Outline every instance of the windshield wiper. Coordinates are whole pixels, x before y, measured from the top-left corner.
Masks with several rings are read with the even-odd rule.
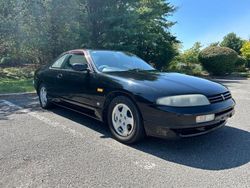
[[[127,71],[143,71],[143,69],[135,68],[134,69],[130,69]]]

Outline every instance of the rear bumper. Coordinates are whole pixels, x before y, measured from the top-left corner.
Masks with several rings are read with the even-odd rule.
[[[196,136],[208,133],[222,127],[226,124],[227,119],[234,115],[234,111],[235,101],[232,99],[207,106],[201,107],[176,108],[170,107],[144,106],[142,112],[144,123],[145,130],[147,135],[157,137],[164,137],[162,138],[176,136],[185,137]],[[202,123],[196,123],[196,117],[199,115],[206,115],[209,114],[215,114],[215,118],[213,121]]]

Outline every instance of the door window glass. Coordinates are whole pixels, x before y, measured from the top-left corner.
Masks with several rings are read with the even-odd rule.
[[[87,64],[87,61],[84,55],[82,55],[72,54],[68,59],[66,63],[65,62],[65,67],[63,68],[68,69],[72,69],[72,65],[77,64]]]
[[[63,56],[54,62],[52,66],[50,67],[55,68],[61,68],[65,59],[67,56],[68,55],[65,55]]]

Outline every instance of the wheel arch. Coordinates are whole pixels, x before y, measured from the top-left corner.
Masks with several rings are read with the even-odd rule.
[[[34,87],[38,95],[39,91],[40,85],[44,83],[43,79],[41,79],[39,75],[38,76],[36,72],[33,79],[35,80],[33,80],[34,82]]]
[[[38,80],[36,84],[35,89],[38,95],[40,86],[43,82],[41,81],[42,80]]]
[[[133,102],[137,109],[143,122],[143,117],[139,107],[137,104],[136,100],[132,93],[130,93],[126,91],[113,91],[109,93],[106,98],[103,106],[102,116],[103,122],[107,123],[107,118],[108,108],[111,101],[116,97],[120,96],[124,96],[128,98]]]

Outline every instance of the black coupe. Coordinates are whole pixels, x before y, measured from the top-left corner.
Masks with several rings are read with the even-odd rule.
[[[36,71],[34,78],[34,85],[39,97],[41,107],[46,109],[54,105],[62,106],[95,118],[108,124],[112,134],[119,141],[127,144],[136,142],[146,135],[166,138],[173,135],[183,137],[195,136],[204,134],[219,128],[225,125],[228,118],[234,114],[235,101],[233,99],[229,90],[221,84],[195,77],[176,73],[166,73],[158,71],[138,57],[130,53],[115,51],[89,50],[83,50],[74,50],[64,53],[54,62]]]

